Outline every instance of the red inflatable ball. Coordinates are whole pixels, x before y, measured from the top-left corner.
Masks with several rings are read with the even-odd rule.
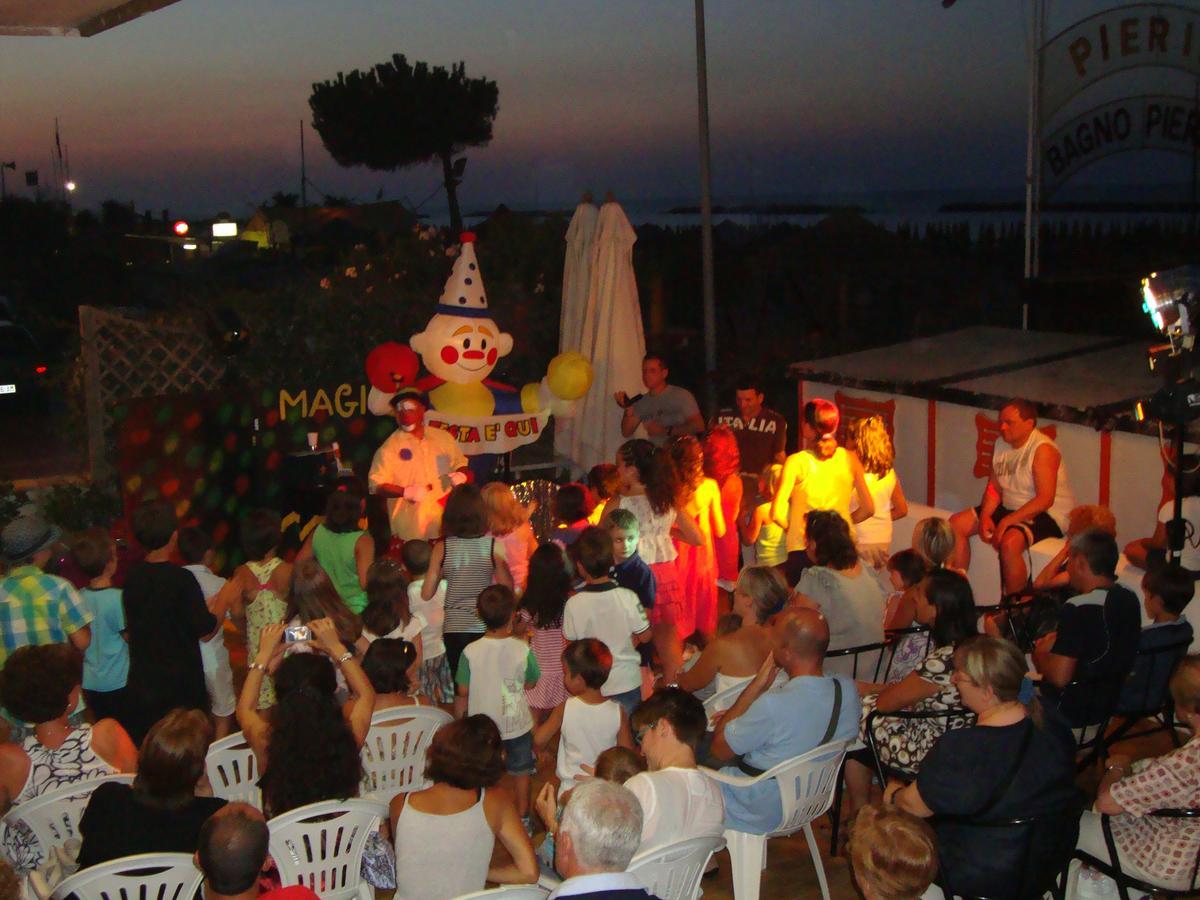
[[[415,384],[419,368],[419,357],[409,346],[395,342],[387,342],[376,347],[368,354],[365,365],[367,377],[372,387],[387,393],[393,393],[402,387]]]

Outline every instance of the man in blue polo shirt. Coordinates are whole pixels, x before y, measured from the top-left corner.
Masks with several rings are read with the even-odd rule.
[[[790,607],[776,617],[772,630],[776,642],[774,653],[716,726],[710,756],[721,762],[737,760],[736,764],[720,769],[725,774],[755,776],[830,741],[851,739],[857,736],[861,702],[852,678],[823,675],[823,661],[830,637],[827,622],[817,610]],[[765,835],[779,826],[782,816],[778,786],[770,779],[745,788],[720,783],[725,803],[726,828]],[[776,689],[771,687],[780,668],[790,679]]]

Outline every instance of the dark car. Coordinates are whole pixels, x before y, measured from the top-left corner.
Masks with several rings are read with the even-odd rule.
[[[47,385],[48,367],[45,354],[27,329],[12,322],[0,320],[0,408],[11,408],[15,406],[26,408],[45,406],[48,400]]]

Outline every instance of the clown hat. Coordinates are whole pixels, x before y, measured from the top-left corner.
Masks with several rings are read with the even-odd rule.
[[[430,408],[430,402],[427,393],[413,386],[406,386],[400,388],[387,402],[390,407],[395,410],[401,402],[407,399],[415,400],[421,403],[426,409]]]
[[[474,249],[475,234],[466,231],[460,236],[461,247],[439,301],[436,312],[440,314],[458,315],[474,318],[489,318],[490,314]]]

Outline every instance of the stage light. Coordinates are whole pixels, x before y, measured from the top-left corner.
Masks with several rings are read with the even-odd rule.
[[[179,236],[185,236],[189,231],[189,223],[182,220],[174,222],[173,229],[174,233]]]
[[[65,189],[69,192],[73,192],[77,189],[77,184],[72,180],[68,180],[64,185]]]
[[[1178,339],[1190,348],[1197,330],[1197,314],[1200,310],[1200,266],[1183,266],[1161,273],[1155,272],[1142,279],[1143,310],[1149,314],[1155,327],[1171,340],[1173,346]]]

